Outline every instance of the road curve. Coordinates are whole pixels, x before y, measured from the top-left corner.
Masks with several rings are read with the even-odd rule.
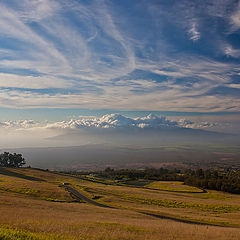
[[[113,207],[102,204],[95,201],[91,199],[80,193],[80,192],[73,188],[67,185],[62,185],[77,198],[81,200],[83,200],[89,203],[100,207],[109,208],[113,208]]]
[[[171,220],[173,221],[185,223],[189,224],[202,225],[208,226],[223,227],[234,227],[232,226],[225,226],[214,224],[201,222],[188,220],[180,219],[174,217],[166,216],[158,214],[151,213],[139,210],[138,210],[134,212],[136,212],[146,215],[161,219]],[[108,206],[97,202],[85,196],[75,189],[67,185],[60,185],[62,186],[70,192],[77,198],[81,200],[83,200],[89,203],[100,207],[109,208],[113,208],[115,207]]]
[[[121,184],[109,183],[96,181],[93,179],[89,179],[82,177],[77,177],[75,178],[81,179],[85,181],[87,181],[101,184],[106,185],[117,186],[121,186],[134,188],[138,188],[151,190],[158,191],[165,191],[175,193],[191,193],[196,194],[203,193],[207,193],[207,190],[199,187],[194,187],[199,189],[203,191],[199,192],[193,191],[186,191],[166,190],[153,188],[140,186],[133,185]]]

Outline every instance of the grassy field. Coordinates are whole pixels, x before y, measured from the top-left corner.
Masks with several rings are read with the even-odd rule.
[[[70,239],[96,240],[119,239],[123,240],[140,239],[192,240],[215,239],[225,240],[230,239],[239,239],[240,233],[240,196],[221,192],[211,191],[204,193],[199,189],[183,185],[179,182],[151,182],[142,186],[126,185],[119,186],[92,181],[80,179],[76,177],[32,169],[8,169],[0,168],[0,239],[14,239],[18,240],[33,239],[45,240],[60,239]],[[103,208],[82,202],[78,202],[62,187],[58,186],[64,182],[68,182],[76,189],[90,198],[115,208]]]
[[[162,190],[176,192],[196,193],[199,193],[204,192],[200,189],[195,187],[185,185],[181,182],[173,181],[160,181],[156,182],[153,182],[147,185],[145,185],[145,187],[150,188]]]

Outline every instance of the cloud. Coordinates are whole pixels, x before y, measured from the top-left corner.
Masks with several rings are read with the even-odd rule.
[[[121,141],[125,144],[129,143],[130,145],[139,142],[148,142],[154,145],[156,142],[154,136],[165,141],[168,137],[174,141],[176,141],[176,135],[180,141],[187,136],[191,136],[193,134],[196,138],[201,137],[201,133],[205,133],[208,134],[208,132],[201,132],[191,131],[191,129],[198,129],[219,131],[231,128],[231,124],[223,122],[221,123],[212,119],[212,121],[205,120],[199,121],[196,117],[196,120],[191,119],[191,120],[173,117],[169,118],[152,114],[142,117],[132,118],[134,117],[127,117],[120,114],[107,114],[101,117],[89,116],[80,116],[77,118],[69,120],[52,122],[44,121],[25,120],[7,121],[0,121],[0,131],[1,135],[0,142],[1,147],[11,147],[48,146],[72,146],[78,144],[83,144],[105,142],[113,141],[117,140]]]
[[[42,20],[47,19],[55,15],[61,8],[59,3],[55,1],[49,0],[23,0],[23,4],[20,5],[20,10],[21,18],[28,22],[31,21],[35,21],[37,22]]]
[[[47,128],[51,128],[56,129],[54,128],[69,129],[93,128],[100,129],[112,129],[133,128],[144,129],[155,128],[160,129],[177,128],[178,126],[176,122],[169,120],[164,117],[161,117],[151,114],[145,117],[139,118],[131,118],[123,116],[119,114],[108,114],[110,115],[105,115],[99,118],[83,118],[75,120],[66,121],[53,123],[46,126]]]
[[[120,141],[118,143],[131,145],[138,144],[150,144],[149,146],[159,145],[160,139],[164,144],[167,139],[174,142],[181,141],[188,136],[193,136],[200,139],[205,134],[209,134],[209,131],[192,131],[191,129],[211,130],[228,133],[229,127],[234,134],[239,133],[239,116],[234,114],[233,119],[225,119],[224,122],[221,115],[210,115],[210,120],[207,119],[208,115],[203,118],[203,114],[194,117],[188,116],[191,120],[177,116],[167,117],[150,114],[144,117],[127,117],[120,114],[107,114],[101,117],[91,116],[80,116],[77,118],[69,120],[52,122],[46,121],[23,120],[9,121],[0,121],[0,144],[1,148],[18,147],[37,147],[42,146],[46,147],[55,146],[72,146],[88,144],[106,143]]]
[[[175,128],[179,127],[178,123],[174,121],[169,120],[165,117],[151,114],[145,117],[134,118],[126,117],[122,115],[118,114],[108,114],[98,118],[93,116],[90,117],[86,116],[82,116],[78,119],[74,119],[67,121],[56,122],[52,123],[44,122],[38,122],[31,120],[6,121],[0,122],[0,127],[10,129],[29,129],[34,128],[55,129],[74,129],[89,128],[110,129],[133,128],[147,129],[148,128],[158,128],[162,129],[171,128]]]
[[[200,129],[211,128],[218,126],[218,124],[214,122],[205,121],[199,122],[195,122],[188,120],[184,119],[180,119],[178,122],[179,126],[183,127],[184,128]]]
[[[230,18],[232,22],[234,29],[236,30],[240,28],[240,4],[238,4],[238,8],[236,10],[231,16]]]
[[[173,1],[171,6],[163,1],[141,1],[137,3],[133,1],[119,4],[109,1],[74,1],[38,0],[10,1],[2,0],[0,6],[0,89],[0,106],[16,108],[43,107],[60,107],[124,109],[183,111],[192,111],[196,109],[200,111],[240,111],[239,100],[232,100],[237,97],[224,92],[220,95],[213,94],[206,98],[206,93],[211,93],[211,89],[228,85],[232,83],[231,76],[240,72],[238,61],[240,57],[238,45],[229,41],[229,35],[231,31],[227,29],[229,22],[236,27],[238,12],[234,7],[233,1],[208,1],[204,3],[197,1],[195,5],[190,1]],[[214,23],[209,26],[208,21]],[[226,60],[226,55],[231,58]]]
[[[207,6],[203,5],[202,5],[207,11],[210,16],[212,16],[220,18],[228,18],[230,13],[230,16],[232,12],[235,8],[236,1],[234,0],[219,0],[213,1],[209,0]]]
[[[15,74],[1,73],[0,74],[0,88],[4,87],[7,88],[22,88],[31,89],[35,89],[62,88],[71,88],[75,85],[73,81],[64,81],[63,79],[59,79],[53,76],[20,76]]]
[[[191,27],[188,32],[191,40],[194,41],[196,41],[200,39],[200,33],[197,29],[197,25],[194,21],[191,26]]]
[[[67,130],[70,129],[74,130],[81,129],[114,129],[118,130],[125,129],[167,129],[190,128],[209,128],[217,126],[217,123],[209,122],[210,121],[194,122],[189,120],[183,119],[177,120],[179,121],[170,120],[163,116],[159,116],[152,114],[148,115],[145,117],[132,118],[128,117],[118,114],[108,114],[101,117],[87,116],[82,116],[77,119],[72,119],[67,121],[55,122],[51,123],[47,122],[37,122],[32,120],[28,120],[8,121],[0,122],[0,128],[20,130],[27,129],[33,130],[34,129],[63,129]]]
[[[240,49],[234,49],[231,45],[227,45],[229,46],[226,46],[225,50],[225,54],[228,56],[234,57],[235,58],[239,58],[240,56]]]
[[[39,126],[39,123],[32,120],[19,120],[15,121],[6,121],[0,122],[0,128],[11,129],[29,129],[34,127]]]
[[[232,88],[236,88],[239,89],[240,88],[240,84],[229,84],[228,87]]]

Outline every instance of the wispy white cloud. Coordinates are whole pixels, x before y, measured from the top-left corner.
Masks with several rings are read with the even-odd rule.
[[[225,49],[225,53],[228,57],[229,56],[236,58],[239,58],[240,56],[240,49],[236,49],[231,46],[232,45],[227,45]]]
[[[21,4],[17,3],[19,1],[15,1],[15,3],[18,7],[19,6],[18,12],[19,11],[20,18],[27,22],[32,21],[30,22],[34,21],[39,22],[39,21],[47,19],[55,15],[61,9],[61,5],[57,2],[52,0],[23,0]]]
[[[0,87],[11,88],[35,89],[39,89],[58,88],[72,88],[74,85],[73,81],[64,81],[63,79],[52,76],[21,76],[14,74],[0,73]]]
[[[191,25],[191,26],[188,32],[191,40],[194,41],[196,41],[200,39],[200,32],[198,31],[196,22],[193,22]]]
[[[0,5],[0,36],[4,39],[14,42],[14,46],[3,46],[0,50],[0,70],[5,71],[0,74],[0,85],[1,89],[0,106],[5,107],[68,107],[134,109],[191,111],[195,108],[201,111],[214,111],[230,109],[240,110],[239,100],[232,101],[231,96],[206,96],[207,92],[216,87],[231,84],[231,74],[240,72],[238,64],[220,61],[210,56],[202,56],[201,52],[182,52],[178,49],[178,45],[165,37],[169,34],[164,27],[164,18],[169,19],[173,27],[183,31],[188,39],[197,43],[204,38],[200,12],[214,17],[229,18],[237,26],[237,11],[230,15],[226,13],[230,0],[228,4],[218,0],[218,4],[206,4],[206,11],[202,8],[193,6],[190,1],[176,2],[171,10],[166,12],[162,5],[144,2],[143,5],[152,17],[151,24],[154,34],[144,34],[135,21],[128,25],[122,23],[121,19],[128,19],[124,12],[115,7],[113,3],[105,1],[77,1],[31,0],[18,1],[14,0],[12,5],[9,1],[3,1]],[[133,79],[124,77],[129,75],[137,69],[143,70],[151,74],[159,75],[159,80],[140,77]],[[227,43],[223,53],[235,58],[240,57],[238,48]],[[49,92],[26,91],[28,89],[49,89]],[[68,91],[51,93],[51,88],[57,88]],[[19,69],[26,74],[18,74]],[[118,83],[112,80],[119,78]],[[28,75],[28,71],[35,73]]]
[[[231,15],[230,19],[232,23],[235,30],[239,29],[240,27],[240,4],[239,2],[238,7],[235,12]]]
[[[232,84],[226,85],[227,87],[240,89],[240,83],[238,84]]]

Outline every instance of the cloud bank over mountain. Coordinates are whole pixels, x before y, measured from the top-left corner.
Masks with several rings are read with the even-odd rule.
[[[48,125],[48,127],[65,128],[92,128],[105,129],[138,128],[142,129],[153,128],[164,128],[162,129],[171,128],[175,128],[179,127],[177,123],[177,122],[172,121],[167,119],[167,118],[162,116],[158,116],[151,114],[145,117],[139,118],[134,118],[126,117],[122,115],[118,114],[109,114],[103,116],[99,118],[84,119],[73,120],[61,122],[58,122],[51,125]]]
[[[150,114],[144,117],[129,117],[119,114],[108,114],[99,117],[93,116],[80,116],[77,118],[69,120],[52,122],[45,121],[41,122],[30,120],[6,121],[0,122],[0,147],[54,147],[77,146],[89,144],[106,144],[136,146],[143,146],[156,147],[163,144],[176,144],[184,142],[192,143],[209,142],[226,142],[237,141],[227,134],[211,131],[220,124],[216,122],[200,121],[196,121],[183,119],[173,120],[166,117]]]
[[[199,129],[204,128],[208,128],[212,127],[216,125],[216,123],[204,122],[195,122],[183,119],[181,119],[178,121],[169,120],[164,116],[159,116],[152,114],[147,115],[146,117],[142,117],[132,118],[124,116],[120,114],[108,114],[101,117],[81,117],[78,119],[72,119],[67,121],[63,121],[51,123],[47,122],[38,122],[31,120],[7,121],[0,122],[0,128],[5,129],[60,129],[108,129],[143,129],[167,129],[190,128],[194,129],[197,128]]]

